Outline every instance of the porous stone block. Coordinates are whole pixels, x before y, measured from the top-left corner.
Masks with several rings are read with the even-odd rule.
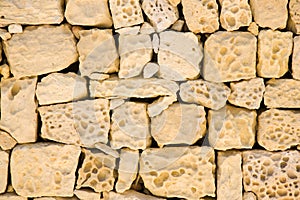
[[[104,196],[103,200],[121,200],[119,199],[126,200],[162,200],[164,199],[160,198],[150,195],[148,195],[141,193],[140,193],[134,190],[129,190],[122,193],[122,194],[111,191],[112,192],[104,192],[103,195]]]
[[[299,13],[300,9],[300,2],[297,0],[290,0],[289,3],[289,12],[288,25],[288,29],[292,31],[296,34],[300,34],[300,17]]]
[[[0,175],[1,173],[0,180],[0,193],[4,193],[6,190],[8,179],[8,175],[9,159],[9,154],[7,152],[3,151],[0,150]]]
[[[300,80],[300,36],[297,36],[293,38],[293,47],[292,64],[292,75],[294,79]]]
[[[9,150],[13,148],[17,143],[17,141],[8,133],[2,130],[0,130],[0,148],[3,150]]]

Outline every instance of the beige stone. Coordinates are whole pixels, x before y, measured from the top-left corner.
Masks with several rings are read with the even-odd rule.
[[[257,24],[255,22],[251,22],[247,30],[254,35],[257,36],[259,32],[259,28]]]
[[[112,34],[111,30],[106,30],[93,29],[89,30],[84,30],[79,32],[80,36],[80,39],[77,45],[77,49],[79,54],[79,63],[80,61],[79,70],[82,76],[87,76],[90,78],[94,78],[97,74],[102,73],[110,73],[117,72],[119,68],[119,57],[116,46],[114,38]]]
[[[68,22],[73,25],[95,26],[102,27],[111,27],[112,25],[112,19],[109,12],[108,4],[108,0],[68,0],[66,4],[65,16]]]
[[[75,173],[77,166],[80,153],[80,148],[72,145],[68,145],[49,143],[36,143],[34,144],[27,144],[16,146],[12,152],[10,165],[12,184],[17,194],[27,197],[52,196],[62,196],[69,197],[73,196],[73,187],[75,183]]]
[[[246,32],[229,32],[221,31],[211,35],[206,41],[204,47],[204,58],[203,71],[202,75],[205,80],[215,82],[220,82],[237,81],[243,79],[247,79],[256,77],[256,56],[257,40],[255,36],[250,33]]]
[[[147,63],[144,67],[143,72],[143,78],[151,78],[159,71],[159,67],[160,68],[158,64],[153,62],[151,62]]]
[[[90,187],[96,192],[110,191],[112,190],[114,186],[115,176],[114,172],[116,164],[116,159],[110,155],[107,155],[100,151],[96,149],[90,149],[92,150],[84,149],[83,149],[85,157],[82,166],[79,170],[78,173],[79,175],[77,181],[76,189],[79,189],[83,187]]]
[[[14,78],[6,79],[1,81],[1,119],[0,123],[1,127],[5,127],[5,131],[9,133],[18,143],[24,143],[35,142],[37,138],[37,118],[38,118],[36,110],[37,108],[37,104],[35,98],[35,93],[37,78],[33,77],[34,78],[26,78],[18,80]]]
[[[157,33],[154,33],[152,36],[152,45],[154,53],[156,53],[157,54],[159,50],[160,40],[160,39]]]
[[[271,199],[299,199],[300,158],[300,152],[295,150],[296,151],[269,152],[262,150],[243,151],[243,182],[244,188],[246,192],[252,192],[256,195],[258,199],[264,200]]]
[[[299,34],[300,32],[300,17],[299,13],[300,9],[300,2],[297,0],[290,0],[289,3],[289,12],[288,25],[288,29],[292,31],[296,34]]]
[[[36,94],[37,98],[39,102],[39,105],[43,105],[59,103],[67,102],[84,98],[88,96],[87,81],[83,77],[79,76],[72,72],[66,74],[58,73],[53,73],[41,79],[41,82],[37,83]]]
[[[198,77],[200,73],[200,63],[203,57],[203,51],[202,44],[199,43],[197,36],[190,32],[185,33],[173,31],[166,31],[159,34],[160,40],[159,50],[158,55],[158,63],[160,66],[159,76],[164,79],[173,80],[179,81],[189,79],[194,79]]]
[[[118,29],[124,27],[129,27],[135,25],[140,24],[144,22],[141,6],[139,2],[139,0],[133,0],[129,1],[123,0],[109,0],[109,4],[112,16],[113,22],[115,29]]]
[[[195,33],[212,33],[219,29],[218,6],[216,0],[207,0],[203,1],[195,0],[182,0],[183,14],[186,21],[187,27],[188,25],[189,30]]]
[[[149,121],[146,110],[146,103],[125,102],[125,103],[118,107],[113,110],[111,121],[112,121],[110,132],[110,141],[111,147],[115,149],[119,149],[123,147],[128,147],[135,150],[140,149],[144,149],[151,145],[151,138],[149,130]]]
[[[71,30],[73,34],[76,38],[77,39],[81,38],[80,37],[80,36],[79,32],[86,29],[83,28],[85,27],[79,26],[75,26],[77,25],[73,26],[72,26]]]
[[[0,43],[0,63],[2,60],[2,43]]]
[[[4,65],[0,65],[0,74],[2,75],[2,79],[6,79],[9,78],[10,74],[10,70],[8,65],[6,64],[2,64]],[[1,47],[1,43],[0,45]]]
[[[125,103],[125,100],[123,99],[111,99],[110,102],[110,110],[112,110],[118,107],[124,103]]]
[[[242,156],[240,152],[236,151],[228,151],[224,152],[218,152],[218,156],[217,181],[217,199],[220,200],[226,200],[230,199],[235,200],[242,200],[242,192],[243,188],[242,181]]]
[[[0,130],[0,148],[3,150],[9,150],[13,148],[17,143],[17,142],[11,135],[6,132],[2,130]]]
[[[142,193],[140,193],[134,190],[128,190],[121,194],[117,193],[112,191],[107,193],[103,193],[104,199],[102,200],[164,200],[161,198],[155,197],[150,195],[146,195]]]
[[[217,110],[225,106],[225,105],[230,94],[230,89],[225,84],[221,83],[217,83],[209,82],[201,79],[199,80],[187,81],[186,83],[182,83],[180,86],[180,91],[179,95],[180,95],[182,101],[189,103],[194,103],[199,104],[212,109]]]
[[[182,31],[185,21],[183,20],[177,20],[171,27],[172,30],[179,31],[179,32]]]
[[[228,100],[231,104],[249,109],[259,109],[260,105],[262,101],[265,90],[264,80],[261,78],[255,78],[253,79],[245,80],[238,82],[232,82],[230,83],[231,93],[228,99]]]
[[[93,100],[89,100],[74,102],[73,103],[59,104],[39,107],[38,111],[39,111],[42,120],[41,137],[51,140],[63,143],[80,145],[88,147],[92,147],[97,142],[107,143],[108,139],[108,132],[110,127],[109,108],[109,101],[105,99],[95,99]]]
[[[176,95],[173,95],[169,96],[161,97],[156,100],[152,103],[147,105],[147,110],[149,117],[154,117],[160,114],[166,109],[174,102],[177,101],[177,97]]]
[[[138,26],[126,27],[115,30],[115,32],[120,34],[121,35],[138,35],[140,31],[141,26],[137,25]]]
[[[300,80],[300,36],[297,36],[293,38],[293,47],[292,64],[292,75],[294,79]]]
[[[182,1],[180,0],[168,0],[171,5],[176,6]]]
[[[208,131],[209,135],[208,137],[210,145],[216,149],[220,150],[235,149],[242,149],[246,148],[247,149],[252,148],[255,142],[256,120],[256,115],[257,117],[256,111],[246,110],[248,109],[234,107],[234,106],[227,105],[221,109],[217,111],[211,110],[208,113],[208,119],[209,129]]]
[[[0,180],[0,193],[4,193],[6,190],[8,179],[8,175],[9,159],[9,154],[7,152],[3,151],[0,150],[0,175],[1,173]],[[1,200],[1,196],[0,198]]]
[[[114,149],[113,149],[109,146],[105,144],[101,143],[97,143],[93,146],[97,149],[98,149],[108,155],[110,155],[114,157],[115,158],[119,158],[120,156],[118,151]]]
[[[177,6],[172,5],[170,1],[168,0],[143,0],[142,4],[142,8],[144,12],[157,32],[160,32],[170,27],[179,17],[179,13],[177,7]]]
[[[151,134],[160,147],[165,145],[176,144],[185,144],[192,145],[205,135],[206,131],[206,120],[205,116],[206,114],[203,106],[199,106],[192,104],[183,104],[175,103],[171,105],[159,115],[151,118]]]
[[[254,193],[250,192],[244,192],[243,195],[243,200],[257,200],[257,199]]]
[[[21,77],[38,75],[61,70],[67,67],[78,60],[78,56],[75,45],[75,39],[70,29],[67,25],[51,26],[46,25],[44,26],[30,26],[25,28],[23,34],[14,34],[11,39],[3,42],[4,46],[4,51],[8,60],[12,74],[17,78]]]
[[[77,190],[78,189],[74,190],[74,193],[79,199],[84,200],[100,200],[100,198],[101,194],[87,189],[81,189]]]
[[[285,110],[271,109],[261,113],[258,118],[257,140],[260,145],[269,151],[285,150],[290,148],[293,146],[300,145],[300,134],[299,136],[300,129],[300,125],[298,121],[300,117],[300,112],[295,110]]]
[[[0,200],[27,200],[28,198],[16,195],[17,194],[11,193],[7,193],[3,194],[0,194]]]
[[[288,70],[288,66],[289,56],[291,55],[293,46],[293,36],[292,32],[284,32],[269,30],[261,30],[258,36],[258,57],[257,72],[259,76],[266,78],[278,78],[284,75]]]
[[[0,27],[0,38],[4,41],[5,41],[11,38],[11,34],[5,29],[1,29]]]
[[[143,180],[145,187],[153,194],[158,196],[183,198],[195,200],[205,196],[215,196],[215,180],[214,175],[215,169],[214,152],[212,148],[203,146],[204,147],[186,147],[183,146],[179,147],[169,147],[153,149],[155,148],[146,149],[142,154],[140,161],[140,174]]]
[[[8,27],[8,29],[9,33],[13,34],[18,33],[22,33],[23,31],[22,25],[18,24],[10,24]]]
[[[300,108],[300,98],[299,94],[300,85],[300,81],[291,79],[271,79],[266,83],[266,87],[264,95],[264,104],[269,108]]]
[[[147,22],[144,22],[141,26],[140,30],[138,31],[142,34],[149,34],[149,35],[156,32],[155,31],[155,30],[151,24]]]

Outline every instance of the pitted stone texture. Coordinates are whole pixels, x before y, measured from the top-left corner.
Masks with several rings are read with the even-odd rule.
[[[83,77],[79,76],[72,72],[66,74],[58,73],[53,73],[41,79],[41,82],[37,83],[36,94],[37,98],[39,102],[39,105],[43,105],[59,103],[67,102],[84,98],[88,96],[87,81]]]
[[[293,47],[292,64],[292,75],[294,79],[300,80],[300,36],[297,36],[293,38]],[[300,1],[299,4],[300,6]]]
[[[300,171],[300,152],[296,150],[294,151],[273,152],[269,152],[262,150],[243,151],[243,183],[245,191],[253,192],[257,197],[257,198],[262,200],[277,199],[299,199]]]
[[[100,200],[101,198],[100,199],[101,194],[88,189],[76,189],[75,188],[74,193],[76,196],[77,197],[82,200]]]
[[[18,79],[12,78],[6,79],[1,81],[1,120],[0,122],[1,128],[4,128],[4,131],[8,132],[18,143],[24,143],[35,142],[37,138],[37,123],[38,117],[36,109],[37,109],[37,104],[35,98],[35,93],[37,78],[35,77],[33,78],[27,78],[16,80]]]
[[[108,0],[67,0],[66,5],[65,16],[68,22],[73,25],[95,26],[106,28],[112,26],[112,19],[109,12],[108,4]]]
[[[110,73],[117,72],[119,68],[119,54],[118,54],[114,38],[111,30],[106,30],[93,29],[89,30],[84,30],[79,32],[80,38],[79,43],[78,41],[77,47],[79,55],[79,63],[80,61],[79,70],[82,76],[87,76],[93,79],[97,74],[106,73]]]
[[[145,187],[153,194],[158,196],[183,198],[195,200],[205,196],[215,196],[215,180],[214,176],[215,170],[214,152],[212,148],[203,146],[201,147],[182,147],[168,147],[156,149],[154,148],[147,149],[142,153],[140,161],[140,174],[143,180]],[[184,186],[184,190],[180,189]]]
[[[75,183],[75,173],[77,166],[80,153],[80,148],[72,145],[68,145],[49,143],[37,143],[33,144],[26,144],[15,147],[12,152],[10,165],[12,182],[13,187],[18,195],[28,197],[51,196],[62,196],[69,197],[73,196],[73,187]]]
[[[288,26],[289,30],[293,31],[296,34],[300,34],[300,13],[299,15],[300,7],[300,2],[297,0],[290,0],[289,3],[289,11]]]
[[[28,198],[16,195],[17,194],[11,193],[7,193],[3,194],[0,194],[0,200],[27,200]]]
[[[118,107],[113,110],[112,117],[112,122],[110,132],[110,137],[111,135],[110,141],[111,147],[115,149],[119,149],[123,147],[127,147],[134,150],[147,148],[151,143],[151,138],[149,130],[149,121],[146,110],[146,103],[125,102],[125,103]]]
[[[17,143],[17,142],[11,135],[6,132],[2,130],[0,130],[0,148],[3,150],[9,150],[13,148]]]
[[[196,0],[182,0],[183,12],[186,23],[190,31],[194,32],[195,33],[212,33],[219,29],[218,6],[216,0],[206,0],[202,1]]]
[[[199,106],[192,104],[183,104],[175,103],[171,105],[159,115],[151,118],[151,134],[160,147],[165,145],[176,144],[185,144],[192,145],[205,135],[206,131],[206,120],[205,116],[206,114],[203,106]]]
[[[208,120],[209,128],[208,132],[210,137],[208,137],[210,145],[216,149],[220,150],[235,149],[247,149],[252,148],[255,142],[255,138],[256,116],[257,116],[256,111],[246,110],[248,109],[235,107],[233,106],[227,105],[221,109],[217,111],[211,110],[208,113]]]
[[[255,79],[251,79],[238,82],[232,82],[230,83],[231,93],[228,99],[231,104],[249,109],[258,109],[260,106],[265,90],[264,80],[261,78],[253,78]]]
[[[6,190],[8,179],[8,175],[9,159],[9,154],[7,152],[3,151],[0,150],[0,175],[1,173],[0,180],[0,193],[4,193]],[[1,200],[1,196],[0,198]]]
[[[205,80],[215,82],[220,82],[237,81],[243,79],[247,79],[256,77],[256,58],[257,40],[255,36],[250,33],[246,32],[227,32],[221,31],[211,35],[206,41],[204,47],[204,56],[203,73],[202,75]]]
[[[128,190],[121,194],[117,193],[112,191],[107,193],[103,193],[104,198],[102,199],[105,200],[164,200],[161,198],[155,197],[150,195],[146,195],[142,193],[140,193],[134,190]]]
[[[12,74],[17,78],[44,74],[51,72],[62,70],[78,60],[78,56],[75,44],[76,44],[75,39],[70,29],[67,25],[53,26],[43,25],[45,26],[27,26],[22,34],[14,34],[10,40],[4,41],[4,51],[8,60]]]
[[[264,28],[267,27],[273,29],[273,30],[278,29],[283,29],[286,27],[288,16],[288,12],[287,8],[288,0],[279,0],[281,1],[275,0],[250,0],[250,4],[253,16],[255,21],[259,26]]]
[[[257,199],[254,193],[250,192],[244,192],[243,195],[243,200],[257,200]]]
[[[68,144],[73,144],[85,146],[89,147],[93,146],[97,142],[107,143],[108,139],[108,132],[110,127],[109,108],[109,101],[105,99],[96,99],[94,100],[87,100],[64,104],[59,104],[47,106],[43,106],[38,109],[42,120],[41,137],[51,140]]]
[[[258,57],[257,72],[260,77],[269,78],[278,78],[284,75],[288,71],[288,67],[289,57],[291,55],[293,46],[293,36],[292,32],[284,32],[269,30],[261,30],[258,36]]]
[[[203,80],[199,80],[187,81],[186,83],[182,83],[180,86],[180,93],[179,93],[182,100],[183,101],[189,103],[196,103],[215,110],[218,110],[226,105],[227,100],[230,94],[230,89],[225,84],[221,83],[216,83],[210,82]]]
[[[173,31],[166,31],[159,34],[160,40],[159,50],[158,55],[158,63],[160,66],[159,76],[164,79],[173,80],[179,81],[189,79],[194,79],[198,77],[200,72],[200,63],[203,57],[203,51],[202,44],[199,43],[197,36],[190,32],[184,33]]]
[[[269,151],[284,150],[288,149],[294,146],[300,145],[300,124],[298,120],[300,117],[300,111],[286,110],[271,109],[261,113],[258,118],[258,124],[257,139],[259,144],[263,147]]]

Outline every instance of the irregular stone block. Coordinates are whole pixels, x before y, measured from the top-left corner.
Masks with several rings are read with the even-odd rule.
[[[297,36],[293,38],[293,47],[292,64],[292,75],[294,79],[300,80],[300,36]]]
[[[171,27],[171,29],[176,31],[181,32],[185,23],[185,21],[183,20],[177,20]]]
[[[153,102],[154,103],[148,104],[147,109],[147,110],[149,117],[154,117],[160,114],[166,109],[173,103],[176,101],[177,101],[177,96],[174,95],[170,96],[161,97]]]
[[[292,31],[296,34],[299,34],[300,32],[300,17],[299,13],[300,9],[300,2],[297,0],[290,0],[289,3],[289,12],[288,25],[288,29]]]
[[[152,45],[154,53],[156,53],[157,54],[159,49],[160,41],[160,39],[157,33],[154,33],[152,36]]]
[[[8,27],[8,29],[9,33],[13,34],[18,33],[22,33],[23,31],[22,25],[18,24],[10,24]]]
[[[243,200],[257,200],[257,199],[254,193],[250,192],[244,192],[243,195]]]
[[[0,130],[0,146],[2,150],[9,150],[13,148],[17,143],[17,142],[11,135],[6,132],[2,130]]]
[[[257,24],[255,22],[251,22],[247,30],[254,35],[257,36],[259,32],[259,28]]]
[[[3,194],[0,194],[0,200],[27,200],[28,198],[16,195],[17,194],[11,193],[7,193]]]
[[[0,193],[4,193],[6,190],[8,178],[8,174],[9,160],[9,154],[7,152],[3,151],[0,150],[0,175],[1,173],[0,180]],[[0,198],[1,200],[1,196]]]
[[[5,29],[1,29],[0,27],[0,38],[4,41],[5,41],[11,38],[11,34]]]
[[[80,190],[75,189],[74,192],[74,193],[79,199],[88,200],[100,200],[101,198],[100,199],[101,194],[87,189],[78,189]]]
[[[151,78],[158,72],[160,67],[159,66],[157,63],[154,63],[150,62],[146,64],[143,69],[143,78]]]
[[[6,64],[2,64],[4,65],[0,65],[0,74],[3,76],[2,79],[6,79],[9,78],[10,74],[10,70],[8,65]]]
[[[112,192],[103,193],[104,199],[105,200],[121,200],[119,199],[126,200],[164,200],[161,198],[156,197],[149,195],[145,195],[147,194],[140,193],[134,190],[128,190],[121,194],[111,191]]]

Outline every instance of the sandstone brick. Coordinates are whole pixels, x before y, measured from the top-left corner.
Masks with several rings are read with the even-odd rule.
[[[243,195],[243,200],[257,200],[257,199],[254,193],[250,192],[244,192]]]
[[[13,148],[17,143],[17,142],[11,135],[6,132],[2,130],[0,130],[0,148],[3,150],[9,150]]]
[[[10,24],[8,27],[9,34],[10,33],[14,34],[17,33],[22,33],[23,31],[22,25],[18,24]]]
[[[150,62],[146,64],[143,69],[143,78],[151,78],[158,72],[160,67],[157,63]]]
[[[0,175],[1,173],[0,182],[0,193],[4,193],[6,190],[8,179],[8,175],[9,159],[9,154],[7,152],[3,151],[0,150]],[[1,200],[1,196],[0,198]]]
[[[251,22],[247,30],[254,35],[257,36],[259,32],[259,28],[257,24],[255,22]]]
[[[11,160],[10,164],[12,184],[17,194],[27,197],[52,196],[73,196],[73,189],[75,182],[75,173],[77,166],[80,153],[80,148],[72,145],[66,145],[50,143],[36,143],[34,144],[28,144],[20,145],[14,148],[11,155]]]
[[[300,36],[297,36],[293,38],[293,47],[292,64],[292,75],[294,79],[300,80],[300,63],[299,65],[300,61]]]
[[[256,77],[256,45],[257,39],[251,33],[243,32],[227,32],[221,31],[213,34],[207,39],[204,45],[204,58],[203,71],[202,75],[205,80],[215,82],[220,82],[237,81],[243,79],[247,79]]]
[[[177,97],[176,95],[173,95],[169,96],[161,97],[156,100],[152,103],[147,105],[147,110],[149,117],[154,117],[160,114],[166,109],[173,103],[177,101]]]
[[[155,197],[150,195],[146,195],[142,193],[140,193],[134,190],[128,190],[121,194],[117,193],[112,191],[107,193],[103,193],[104,198],[102,199],[105,200],[118,200],[122,199],[123,200],[164,200],[161,198]]]
[[[7,193],[3,194],[0,194],[0,200],[27,200],[28,198],[16,195],[17,194],[11,193]]]
[[[74,193],[76,196],[77,197],[82,200],[100,200],[100,198],[101,194],[99,193],[97,193],[91,190],[85,189],[78,189],[80,190],[75,189],[74,192]]]
[[[289,13],[288,24],[288,28],[296,34],[299,34],[300,32],[300,18],[299,14],[300,8],[300,2],[297,0],[290,0],[289,3]]]

